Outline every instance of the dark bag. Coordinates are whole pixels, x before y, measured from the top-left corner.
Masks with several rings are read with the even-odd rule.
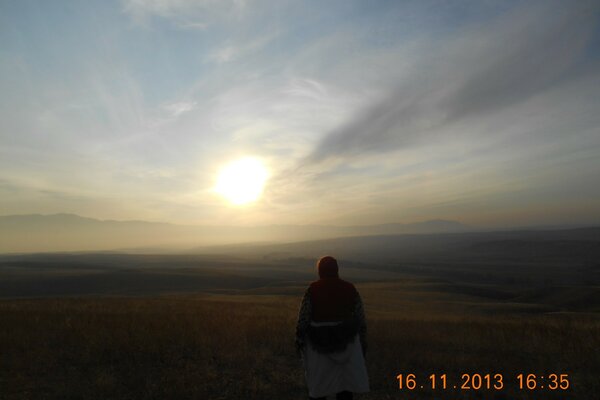
[[[336,325],[328,326],[314,326],[310,325],[308,329],[307,335],[313,349],[318,352],[323,354],[339,352],[343,351],[358,333],[358,322],[353,319],[349,320],[346,320]]]

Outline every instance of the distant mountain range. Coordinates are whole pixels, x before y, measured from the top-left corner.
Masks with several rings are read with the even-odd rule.
[[[470,231],[447,233],[415,234],[399,234],[341,237],[337,238],[283,243],[211,246],[197,249],[198,254],[217,254],[241,257],[258,257],[266,261],[286,262],[303,259],[313,261],[324,254],[333,254],[341,260],[372,264],[422,263],[426,261],[443,264],[453,264],[458,266],[475,265],[484,259],[488,264],[493,263],[495,267],[502,269],[509,265],[518,266],[526,264],[539,264],[548,269],[554,265],[570,265],[594,270],[595,275],[600,271],[600,227],[589,227],[570,229],[532,229],[496,231]],[[580,268],[578,273],[584,274]]]
[[[182,249],[192,247],[253,242],[288,242],[325,239],[341,237],[383,235],[467,232],[471,228],[459,222],[443,220],[433,220],[408,224],[392,223],[388,224],[357,226],[283,225],[275,225],[248,227],[224,226],[199,226],[139,221],[125,221],[101,220],[70,214],[55,214],[51,215],[30,214],[0,216],[0,253],[25,252],[88,251],[137,249],[154,250]]]

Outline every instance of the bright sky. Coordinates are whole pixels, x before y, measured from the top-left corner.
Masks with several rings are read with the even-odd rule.
[[[600,3],[596,1],[435,1],[135,0],[113,1],[0,1],[0,215],[68,212],[96,218],[133,219],[200,224],[372,224],[444,218],[485,226],[600,222]],[[218,193],[219,173],[249,157],[269,171],[260,197],[245,205],[233,204]]]

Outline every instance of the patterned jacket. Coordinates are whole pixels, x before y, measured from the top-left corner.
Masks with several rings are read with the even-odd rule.
[[[311,321],[322,321],[323,311],[324,308],[332,308],[323,306],[323,296],[317,296],[316,304],[312,297],[317,295],[319,281],[312,283],[305,291],[299,311],[296,329],[296,350],[301,353],[309,340],[312,346],[317,351],[323,353],[335,352],[344,350],[348,343],[358,334],[359,338],[364,354],[366,354],[367,346],[367,330],[363,304],[361,297],[352,284],[339,280],[352,288],[351,300],[349,312],[343,314],[343,318],[334,318],[334,320],[341,320],[341,324],[334,327],[319,327],[311,326]],[[334,296],[326,296],[325,300],[331,299]]]

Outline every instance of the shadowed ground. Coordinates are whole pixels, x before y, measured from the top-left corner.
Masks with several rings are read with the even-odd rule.
[[[139,255],[110,253],[11,255],[0,256],[0,399],[306,399],[303,371],[294,350],[294,328],[300,300],[307,283],[315,278],[314,259],[327,252],[340,253],[341,277],[356,283],[366,305],[370,347],[367,359],[372,391],[362,399],[552,399],[587,400],[600,391],[600,270],[598,261],[598,229],[572,231],[354,238],[280,245],[221,248],[222,253],[202,254]],[[503,389],[460,390],[463,374],[503,374]],[[571,386],[565,391],[548,389],[549,374],[567,374]],[[536,374],[539,378],[536,390],[518,389],[517,374]],[[419,383],[413,391],[398,389],[397,374],[415,374]],[[428,376],[447,374],[448,389],[431,391]]]
[[[0,384],[3,399],[75,398],[98,399],[159,399],[172,398],[195,399],[304,399],[306,394],[300,362],[294,354],[293,335],[299,295],[215,295],[112,298],[5,300],[0,302],[1,329]],[[463,316],[427,305],[413,311],[407,310],[412,302],[400,300],[390,303],[379,286],[359,286],[367,306],[370,347],[367,362],[373,391],[363,399],[432,399],[433,391],[418,388],[408,393],[397,388],[396,375],[414,373],[425,385],[430,374],[447,374],[449,383],[461,385],[461,373],[503,373],[505,386],[503,390],[436,390],[435,399],[517,398],[522,399],[590,399],[589,394],[600,392],[599,375],[600,322],[592,317],[565,314],[539,315]],[[571,388],[565,392],[518,390],[516,378],[518,373],[569,374]],[[406,306],[404,311],[390,312],[390,307],[399,308]]]

